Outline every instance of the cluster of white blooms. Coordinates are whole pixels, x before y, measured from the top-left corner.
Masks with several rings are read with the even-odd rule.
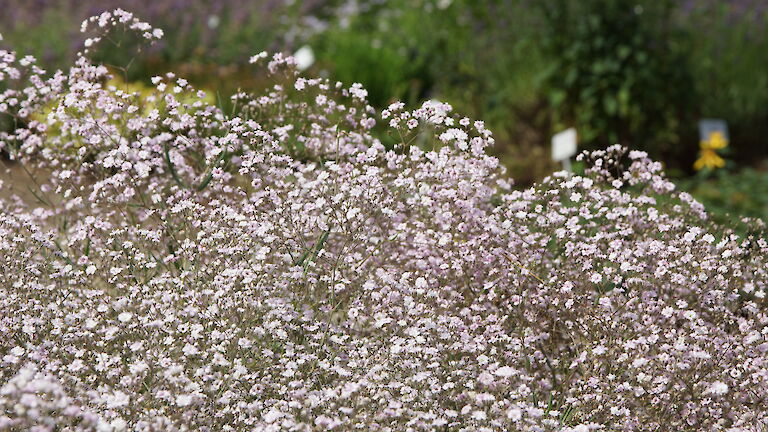
[[[266,64],[275,82],[264,94],[236,93],[231,114],[211,105],[187,81],[170,73],[154,79],[151,95],[108,85],[109,71],[83,55],[69,71],[49,75],[12,51],[0,51],[0,115],[15,126],[0,132],[0,148],[29,174],[3,183],[0,204],[0,429],[125,431],[432,430],[461,431],[758,431],[768,428],[768,318],[765,295],[768,284],[768,245],[761,223],[748,221],[746,237],[707,222],[704,208],[665,179],[660,166],[642,153],[615,147],[585,155],[586,174],[557,173],[529,190],[512,190],[497,160],[485,152],[494,140],[484,124],[454,115],[450,106],[432,101],[411,112],[396,102],[379,116],[367,105],[365,89],[297,75],[292,58],[276,54]],[[134,22],[120,11],[87,21],[102,28]],[[372,132],[381,118],[398,144],[384,146]],[[159,35],[144,24],[134,27],[148,40]]]

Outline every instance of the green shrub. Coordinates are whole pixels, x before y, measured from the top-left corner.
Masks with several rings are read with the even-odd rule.
[[[671,18],[675,1],[640,1],[630,5],[622,0],[586,0],[578,2],[554,0],[542,2],[541,6],[545,19],[543,48],[554,63],[544,72],[548,99],[561,126],[577,126],[582,145],[598,147],[617,142],[650,151],[655,156],[675,156],[698,143],[680,141],[686,126],[694,122],[690,115],[694,95],[685,54],[685,41],[672,25]]]
[[[697,97],[697,110],[702,117],[722,118],[728,122],[731,136],[732,159],[752,163],[756,157],[765,157],[768,152],[768,145],[765,138],[768,134],[768,59],[768,14],[756,10],[738,14],[725,4],[717,4],[696,9],[682,21],[691,41],[690,64]]]
[[[548,142],[549,123],[539,85],[540,71],[548,62],[538,44],[541,18],[532,11],[527,2],[495,0],[480,3],[468,0],[445,2],[429,0],[415,1],[396,0],[362,10],[331,25],[329,30],[320,34],[310,43],[318,49],[319,64],[335,79],[345,82],[360,82],[367,88],[373,105],[382,107],[394,100],[404,100],[412,107],[418,106],[423,99],[433,98],[451,103],[457,110],[477,118],[484,118],[494,131],[497,144],[494,150],[511,170],[513,176],[527,184],[551,171],[552,166],[543,143]]]
[[[746,168],[739,171],[720,170],[716,171],[709,177],[699,176],[678,181],[681,188],[689,192],[706,207],[711,216],[716,222],[733,226],[743,217],[759,218],[768,222],[768,193],[768,172],[750,168]]]
[[[173,69],[200,87],[220,89],[216,100],[226,101],[238,89],[259,89],[266,83],[243,65],[246,58],[264,49],[291,52],[305,43],[314,48],[318,60],[315,70],[341,82],[361,82],[368,90],[372,105],[382,108],[394,100],[403,100],[413,109],[426,99],[438,99],[475,118],[483,118],[497,140],[494,151],[521,184],[530,184],[555,168],[549,157],[550,135],[570,125],[578,128],[581,148],[597,148],[616,142],[649,152],[653,157],[666,162],[668,171],[689,175],[698,149],[697,119],[712,117],[725,119],[729,125],[733,160],[744,163],[768,156],[768,46],[768,15],[757,8],[739,12],[735,6],[757,3],[729,1],[685,2],[681,0],[537,0],[422,0],[285,2],[277,6],[267,2],[193,0],[183,5],[168,1],[136,0],[131,8],[168,29],[164,42],[136,57],[135,50],[105,50],[95,57],[108,65],[128,65],[127,80],[149,82],[150,77]],[[83,40],[76,27],[85,14],[98,12],[121,0],[71,0],[30,2],[11,0],[11,13],[0,17],[0,33],[21,52],[37,55],[49,69],[67,64]]]

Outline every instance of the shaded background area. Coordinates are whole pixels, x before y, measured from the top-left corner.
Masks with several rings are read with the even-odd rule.
[[[368,90],[372,103],[379,108],[399,99],[414,107],[426,99],[441,99],[472,118],[481,119],[493,130],[498,143],[495,150],[519,185],[527,185],[558,168],[550,159],[550,136],[566,127],[577,127],[581,148],[599,148],[616,142],[646,151],[662,162],[682,187],[692,191],[720,220],[728,220],[727,214],[768,217],[768,0],[332,0],[0,0],[2,45],[39,58],[48,69],[65,68],[82,46],[81,20],[120,6],[166,31],[164,41],[137,54],[132,40],[120,40],[121,48],[99,51],[100,61],[125,68],[129,81],[147,82],[151,76],[171,70],[217,95],[222,105],[237,88],[257,89],[267,84],[247,66],[249,56],[263,50],[291,52],[310,46],[316,60],[306,74],[328,76],[349,84],[360,81]],[[719,154],[726,159],[726,167],[695,172],[692,165],[701,153],[697,124],[700,118],[720,118],[729,122],[730,144]]]

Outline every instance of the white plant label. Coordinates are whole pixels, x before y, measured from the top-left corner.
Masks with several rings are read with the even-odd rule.
[[[571,128],[554,135],[552,138],[552,157],[554,161],[562,162],[565,169],[570,171],[570,158],[576,154],[577,150],[577,133],[575,128]]]
[[[294,59],[295,58],[298,71],[303,71],[307,69],[314,64],[315,60],[315,56],[312,48],[307,45],[300,47],[293,55]]]

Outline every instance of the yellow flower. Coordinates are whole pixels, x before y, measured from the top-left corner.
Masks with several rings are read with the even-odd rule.
[[[694,169],[698,171],[705,168],[709,169],[722,168],[725,164],[725,160],[716,153],[716,150],[723,149],[728,145],[728,141],[725,137],[722,132],[717,131],[710,133],[710,134],[707,140],[700,141],[700,157],[694,164]]]
[[[705,149],[715,150],[725,148],[728,144],[728,140],[724,137],[723,133],[719,131],[715,131],[710,134],[707,140],[700,142],[700,148]]]
[[[704,148],[706,149],[702,149],[700,158],[694,163],[694,169],[698,171],[704,168],[712,169],[724,167],[726,161],[718,155],[714,150],[708,149]]]

